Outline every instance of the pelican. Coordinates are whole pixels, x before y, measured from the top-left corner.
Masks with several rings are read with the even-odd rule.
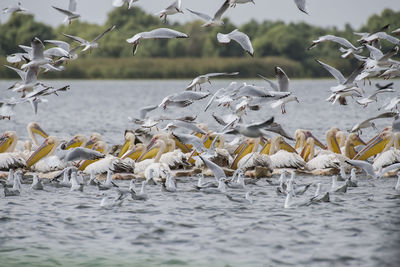
[[[34,151],[26,162],[27,168],[30,168],[38,172],[47,172],[64,169],[66,165],[57,155],[53,155],[58,146],[59,146],[60,142],[58,138],[54,136],[48,136],[44,141],[41,146]]]
[[[133,160],[129,159],[122,159],[109,154],[103,158],[98,160],[88,160],[81,164],[78,170],[83,170],[84,174],[89,174],[93,173],[96,174],[105,173],[110,170],[117,172],[127,172],[132,173],[135,167]],[[94,145],[92,149],[107,155],[107,144],[103,141],[97,141]]]
[[[84,146],[85,143],[86,145],[87,140],[86,136],[81,134],[77,134],[72,138],[64,145],[64,149],[67,150],[72,148]]]
[[[94,144],[98,141],[102,141],[102,137],[99,133],[93,132],[95,133],[92,133],[89,139],[85,144],[84,147],[87,148],[92,148]]]
[[[319,151],[318,156],[315,155],[314,144],[314,138],[307,138],[306,144],[304,149],[301,154],[307,162],[304,168],[309,171],[319,170],[318,173],[313,172],[314,175],[327,175],[331,174],[336,173],[339,166],[339,161],[334,153],[328,150],[323,150]]]
[[[268,155],[258,152],[259,147],[260,143],[260,138],[250,138],[246,141],[247,145],[243,147],[241,152],[236,156],[230,168],[237,169],[241,169],[245,171],[250,169],[254,169],[257,166],[265,167],[272,171],[273,167],[272,161]],[[246,148],[251,147],[251,151],[252,152],[248,153]]]
[[[161,178],[165,178],[167,177],[167,173],[171,172],[170,168],[169,167],[166,163],[162,163],[161,164],[160,159],[166,148],[166,145],[164,141],[160,139],[158,139],[147,149],[149,150],[154,147],[158,147],[159,149],[158,153],[157,154],[152,163],[149,164],[146,168],[144,172],[144,177],[149,180],[151,175],[156,181],[160,181]],[[152,172],[152,175],[149,173]]]
[[[273,168],[304,168],[305,164],[304,160],[297,154],[296,150],[285,141],[282,136],[274,137],[271,143],[271,147],[269,151],[270,159],[271,159]],[[281,149],[282,146],[286,149]]]
[[[14,152],[17,142],[17,136],[16,132],[12,131],[7,131],[1,136],[0,141],[0,170],[6,170],[22,168],[26,167],[25,160],[26,160],[23,154],[19,152]]]
[[[125,141],[118,155],[119,158],[122,158],[126,152],[132,148],[134,146],[136,137],[134,133],[135,132],[129,131],[131,130],[126,130],[124,136]]]

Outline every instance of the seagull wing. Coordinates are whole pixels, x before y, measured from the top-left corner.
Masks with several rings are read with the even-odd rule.
[[[44,58],[44,47],[43,43],[36,37],[32,39],[31,43],[32,51],[32,55],[33,59],[40,59]]]
[[[381,59],[384,55],[381,50],[377,48],[370,45],[366,44],[367,49],[370,51],[370,57],[375,60],[377,60]]]
[[[80,37],[76,36],[74,36],[62,33],[63,35],[73,40],[82,44],[82,45],[88,43],[87,41]]]
[[[299,10],[307,14],[308,14],[308,12],[306,8],[306,0],[294,0],[294,1],[297,6]]]
[[[200,154],[199,156],[200,158],[209,169],[213,172],[216,179],[218,180],[222,178],[226,178],[226,177],[225,173],[222,168],[213,162],[204,157],[203,158]]]
[[[288,92],[289,90],[289,79],[285,72],[279,67],[275,67],[276,78],[278,82],[279,87],[279,91],[282,92]]]
[[[213,20],[220,20],[223,14],[228,9],[230,5],[230,0],[226,0],[223,4],[217,11],[214,16]]]
[[[351,165],[358,167],[362,169],[368,174],[374,177],[375,177],[375,174],[373,166],[369,162],[358,160],[354,160],[346,159],[345,162]]]
[[[139,118],[143,120],[146,117],[147,113],[159,107],[157,106],[159,105],[150,105],[152,106],[147,106],[142,108],[141,110],[140,108],[139,115],[140,113]]]
[[[345,79],[342,73],[338,70],[333,67],[322,62],[318,60],[316,60],[319,64],[329,72],[340,84],[343,84],[345,81]]]
[[[236,29],[229,34],[230,38],[240,44],[241,47],[248,53],[252,56],[254,56],[254,50],[252,46],[251,42],[249,38],[245,33],[241,32]]]
[[[65,155],[64,161],[68,162],[69,161],[88,160],[93,160],[101,158],[104,158],[105,156],[104,154],[99,152],[95,150],[90,149],[81,147],[77,147],[77,148],[70,149],[66,156]]]
[[[279,91],[278,85],[271,81],[265,77],[259,74],[257,74],[257,75],[267,82],[269,84],[273,90],[278,91]]]
[[[67,16],[74,16],[74,15],[71,11],[63,9],[53,6],[52,6],[53,8]]]
[[[209,21],[213,19],[208,15],[203,13],[198,12],[188,9],[186,9],[190,12],[196,15],[205,21]]]
[[[12,70],[13,70],[19,75],[22,80],[23,81],[25,82],[26,80],[27,72],[24,71],[7,65],[3,65],[6,67]]]
[[[196,125],[195,123],[187,122],[185,121],[175,120],[173,123],[175,126],[187,129],[197,133],[200,133],[204,135],[207,134],[206,132],[197,126]]]
[[[68,52],[70,51],[70,45],[67,43],[63,41],[55,40],[45,40],[45,42],[53,44],[63,49]]]
[[[142,34],[142,38],[146,39],[161,38],[168,38],[166,39],[173,38],[189,38],[187,37],[189,36],[184,33],[170,29],[166,28],[159,28],[148,32],[143,32]]]
[[[248,125],[247,126],[248,129],[251,130],[261,129],[269,127],[274,121],[274,117],[272,116],[271,118],[265,121],[257,123],[255,123]]]
[[[201,76],[208,77],[224,76],[234,76],[239,74],[239,72],[235,72],[229,73],[223,72],[225,73],[209,73]]]
[[[94,39],[93,40],[92,42],[96,42],[101,38],[107,33],[113,30],[113,28],[114,30],[116,26],[115,25],[109,28],[105,31],[99,35]]]
[[[69,6],[68,10],[72,12],[75,12],[77,7],[77,1],[75,0],[70,0],[69,2]]]

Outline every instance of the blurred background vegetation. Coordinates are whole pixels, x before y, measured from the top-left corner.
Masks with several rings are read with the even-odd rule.
[[[70,25],[62,25],[55,28],[36,21],[32,15],[13,14],[7,22],[0,25],[0,64],[7,64],[5,56],[17,52],[22,52],[18,44],[29,45],[32,37],[37,36],[42,40],[51,39],[63,40],[72,43],[60,33],[79,36],[90,41],[107,28],[113,25],[118,26],[115,30],[105,35],[100,41],[100,49],[96,49],[91,52],[80,53],[78,59],[69,63],[64,71],[41,75],[41,78],[83,78],[125,79],[136,78],[189,78],[209,72],[239,71],[241,77],[255,77],[259,73],[269,77],[273,76],[273,67],[282,66],[289,76],[295,78],[330,77],[315,61],[316,58],[336,67],[345,74],[351,73],[358,63],[354,58],[342,59],[338,50],[339,45],[334,43],[324,43],[311,50],[306,50],[312,41],[323,35],[331,34],[343,37],[356,45],[358,37],[352,32],[373,32],[390,23],[391,31],[400,27],[400,13],[386,8],[380,15],[372,15],[360,29],[353,29],[349,24],[342,30],[335,28],[324,28],[303,23],[285,23],[281,21],[268,21],[258,22],[253,20],[239,27],[225,18],[225,27],[201,28],[202,21],[193,21],[185,24],[173,23],[163,24],[158,17],[146,13],[137,6],[133,9],[117,8],[110,12],[104,26],[74,20]],[[125,40],[138,32],[147,31],[161,27],[168,27],[189,34],[189,39],[155,40],[142,40],[135,58],[132,54],[132,47]],[[227,33],[237,28],[251,38],[255,53],[254,59],[244,52],[237,43],[233,42],[227,45],[218,44],[216,36],[218,32]],[[17,78],[16,73],[2,66],[0,70],[0,78]],[[393,45],[384,41],[382,51],[389,50]]]

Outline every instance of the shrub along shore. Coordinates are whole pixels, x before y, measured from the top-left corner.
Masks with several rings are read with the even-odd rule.
[[[291,78],[304,78],[329,77],[329,74],[323,72],[316,62],[312,62],[314,66],[306,68],[302,63],[281,57],[247,58],[240,57],[236,58],[142,58],[131,57],[127,58],[80,58],[65,65],[65,70],[61,72],[51,72],[40,75],[40,79],[158,79],[170,79],[193,78],[201,74],[213,72],[240,72],[238,77],[245,78],[256,78],[258,73],[269,78],[274,76],[274,67],[279,66],[283,68]],[[18,74],[7,68],[0,68],[0,79],[19,79]],[[351,66],[347,61],[343,61],[336,64],[344,63],[338,68],[351,70]],[[0,57],[0,65],[12,65],[8,63],[4,57]],[[16,65],[17,68],[21,66]]]

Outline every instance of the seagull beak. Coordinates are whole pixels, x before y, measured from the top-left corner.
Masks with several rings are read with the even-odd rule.
[[[382,133],[377,136],[371,141],[370,141],[368,145],[357,154],[354,158],[356,160],[366,160],[370,157],[375,155],[383,151],[385,147],[389,142],[389,138],[385,138],[384,134]]]
[[[29,168],[37,162],[48,154],[53,148],[55,144],[53,143],[49,143],[47,137],[42,144],[29,158],[26,162],[27,166],[27,168]]]

